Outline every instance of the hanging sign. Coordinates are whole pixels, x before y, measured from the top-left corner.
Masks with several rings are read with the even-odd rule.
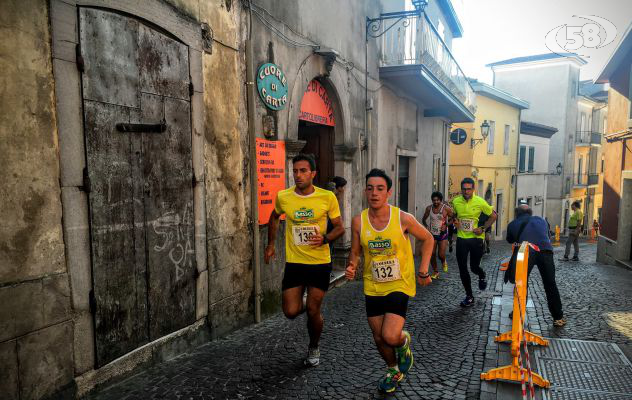
[[[455,144],[458,145],[462,144],[466,141],[467,135],[466,131],[464,129],[458,128],[457,128],[450,133],[450,141]]]
[[[332,103],[326,90],[318,80],[312,80],[308,85],[307,89],[304,94],[301,104],[299,118],[301,120],[324,125],[335,126],[334,113]]]
[[[271,213],[274,208],[274,202],[277,192],[285,188],[285,141],[273,141],[257,138],[256,143],[257,186],[258,194],[259,220],[259,224],[263,225],[267,224]]]
[[[273,110],[280,110],[284,108],[287,102],[287,95],[288,91],[286,78],[279,66],[271,63],[267,63],[260,66],[257,75],[257,86],[260,97],[267,107]]]

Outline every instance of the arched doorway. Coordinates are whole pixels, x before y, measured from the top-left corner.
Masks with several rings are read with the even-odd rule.
[[[316,159],[318,173],[315,180],[315,185],[324,188],[326,185],[335,175],[334,145],[335,139],[335,123],[334,108],[326,88],[319,80],[313,79],[308,85],[304,93],[301,103],[299,116],[298,135],[298,139],[306,142],[305,146],[302,151],[304,153],[310,153],[314,155]]]

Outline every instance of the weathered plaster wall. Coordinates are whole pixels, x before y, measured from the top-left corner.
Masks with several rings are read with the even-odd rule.
[[[0,87],[0,182],[0,218],[3,222],[0,227],[0,325],[0,394],[5,399],[36,399],[50,394],[71,382],[73,373],[72,331],[69,282],[66,268],[61,225],[62,213],[60,200],[58,150],[50,41],[47,3],[35,0],[21,1],[4,1],[0,15],[0,68],[2,72]]]

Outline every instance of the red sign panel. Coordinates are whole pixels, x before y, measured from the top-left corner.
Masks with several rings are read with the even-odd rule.
[[[316,80],[312,80],[308,85],[303,97],[300,110],[299,119],[302,120],[324,125],[335,126],[334,112],[332,104],[327,92],[320,82]]]
[[[264,225],[268,223],[270,215],[274,207],[274,201],[277,192],[285,188],[285,141],[269,141],[264,139],[256,138],[256,145],[257,182],[258,196],[259,218],[259,225]]]

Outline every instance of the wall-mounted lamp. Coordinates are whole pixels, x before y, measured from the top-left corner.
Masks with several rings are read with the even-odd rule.
[[[314,50],[314,53],[321,56],[325,59],[326,76],[330,75],[334,63],[339,54],[336,50],[329,48],[320,46]]]
[[[549,173],[545,175],[550,175],[552,176],[557,175],[557,176],[561,175],[563,171],[563,167],[561,163],[561,161],[555,168],[555,172]]]
[[[481,130],[481,134],[482,138],[472,138],[471,141],[471,148],[474,148],[478,143],[482,142],[488,137],[489,133],[490,126],[487,120],[486,121],[485,119],[480,128]]]

